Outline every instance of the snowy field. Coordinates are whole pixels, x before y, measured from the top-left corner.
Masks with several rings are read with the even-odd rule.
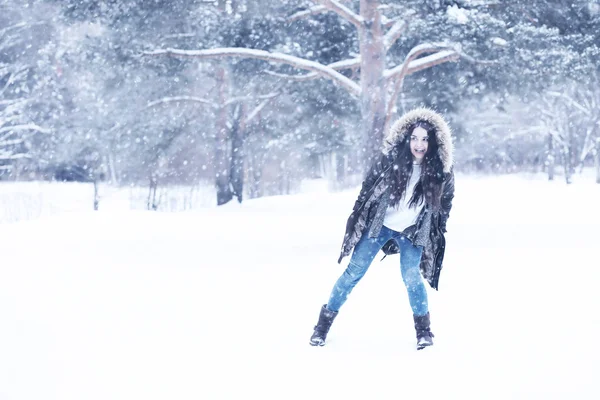
[[[0,182],[0,224],[9,223],[57,215],[66,212],[76,212],[87,211],[93,208],[94,200],[94,189],[92,183],[32,182]],[[216,205],[216,194],[211,184],[203,182],[196,186],[159,186],[156,196],[156,201],[159,211],[185,211],[208,207]],[[104,210],[116,211],[129,210],[148,210],[148,187],[116,187],[101,183],[99,187],[99,209]]]
[[[118,201],[96,213],[77,208],[0,226],[2,253],[0,273],[0,400],[300,399],[599,399],[600,347],[600,259],[600,186],[583,177],[572,185],[524,176],[481,178],[457,176],[455,203],[448,226],[448,249],[439,292],[429,291],[435,346],[417,352],[409,303],[400,275],[398,255],[375,263],[339,313],[323,349],[307,345],[321,305],[349,259],[336,263],[347,217],[358,189],[333,194],[317,190],[294,196],[265,198],[221,207],[174,213],[129,210]]]

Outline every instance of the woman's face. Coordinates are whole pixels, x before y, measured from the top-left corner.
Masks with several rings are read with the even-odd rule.
[[[413,131],[410,138],[410,149],[413,156],[413,161],[420,164],[422,160],[428,149],[428,136],[427,132],[424,128],[420,127],[416,127]]]

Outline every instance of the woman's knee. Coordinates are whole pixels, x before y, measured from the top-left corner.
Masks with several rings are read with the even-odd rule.
[[[367,270],[368,266],[361,263],[357,263],[355,260],[351,260],[344,274],[347,280],[354,282],[356,282],[362,278]]]
[[[409,289],[415,288],[422,284],[422,281],[420,271],[418,267],[414,267],[412,268],[406,269],[402,275],[405,286]]]

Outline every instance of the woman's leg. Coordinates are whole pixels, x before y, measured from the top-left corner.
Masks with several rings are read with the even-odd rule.
[[[375,256],[383,246],[392,236],[393,232],[384,226],[381,230],[380,235],[376,238],[368,238],[366,231],[354,250],[350,262],[347,268],[337,281],[333,288],[327,304],[327,309],[331,311],[337,312],[345,302],[347,297],[366,272]]]
[[[428,312],[428,302],[426,289],[421,276],[420,268],[420,264],[422,252],[421,248],[413,245],[406,237],[401,236],[396,239],[400,250],[400,260],[402,277],[408,293],[410,305],[415,316],[425,316]]]

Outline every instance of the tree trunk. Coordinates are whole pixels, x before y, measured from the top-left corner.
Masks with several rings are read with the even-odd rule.
[[[158,182],[156,177],[152,176],[150,179],[149,191],[147,205],[147,209],[156,211],[158,207],[158,205],[156,202],[156,194],[157,190]]]
[[[379,0],[360,0],[360,14],[364,18],[366,27],[359,31],[359,43],[361,58],[361,95],[360,99],[361,113],[361,135],[363,139],[361,153],[363,173],[366,173],[367,169],[377,154],[381,151],[386,115],[386,88],[383,74],[385,69],[386,53],[383,38],[383,30],[380,11],[378,10]]]
[[[250,148],[248,160],[247,161],[249,186],[248,191],[249,198],[257,198],[262,196],[262,174],[266,150],[261,139],[264,138],[264,133],[260,112],[255,119],[256,123],[255,127],[252,129],[252,133],[246,132],[247,139],[245,144]]]
[[[94,176],[93,184],[94,190],[94,204],[93,202],[94,209],[96,212],[99,208],[99,188],[98,177],[96,176]]]
[[[245,128],[243,122],[246,117],[245,106],[238,104],[236,107],[235,117],[231,133],[231,155],[230,186],[232,190],[232,196],[237,197],[238,202],[241,203],[243,198],[244,178],[244,134]]]
[[[596,140],[595,153],[595,158],[594,156],[595,161],[596,173],[596,183],[600,185],[600,138],[599,136]]]
[[[109,150],[107,158],[107,163],[109,168],[110,176],[110,180],[111,184],[116,185],[118,185],[118,180],[116,172],[115,163],[115,157],[113,152]]]
[[[291,185],[290,172],[287,165],[286,160],[283,160],[280,165],[281,170],[280,168],[279,193],[281,195],[289,195],[291,191]]]
[[[335,153],[336,160],[335,158],[336,172],[336,187],[338,190],[346,187],[346,158],[345,154],[339,153]]]
[[[246,1],[246,13],[250,15],[251,17],[256,16],[261,14],[259,0],[249,0],[251,1]]]
[[[555,170],[555,161],[554,140],[552,135],[548,133],[548,145],[546,163],[547,164],[548,178],[549,182],[554,180]]]
[[[240,9],[240,0],[232,0],[230,1],[232,13],[234,14],[234,15],[238,13]]]
[[[217,205],[224,205],[232,199],[232,195],[228,173],[229,168],[227,147],[228,148],[227,122],[228,118],[227,108],[224,104],[228,96],[228,82],[227,72],[224,66],[220,66],[217,70],[217,79],[219,90],[219,103],[220,107],[218,114],[216,128],[217,131],[215,139],[214,164],[215,182],[217,197]]]
[[[572,164],[570,147],[569,146],[565,146],[563,152],[563,163],[565,176],[565,180],[567,184],[571,184],[572,182]]]
[[[20,164],[21,164],[19,159],[16,159],[13,164],[13,167],[11,173],[14,181],[19,181],[21,177],[21,169]]]
[[[248,192],[249,198],[258,198],[262,196],[262,167],[264,163],[263,159],[264,159],[263,155],[259,154],[259,150],[252,152],[249,161],[250,161],[249,174],[249,188]]]

